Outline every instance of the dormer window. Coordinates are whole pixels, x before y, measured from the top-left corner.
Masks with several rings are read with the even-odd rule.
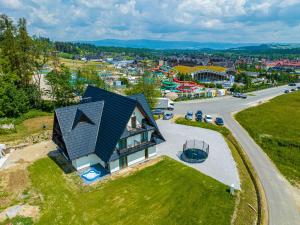
[[[73,129],[80,123],[88,123],[92,125],[95,125],[92,121],[82,110],[78,109],[77,109],[73,124],[72,129]]]

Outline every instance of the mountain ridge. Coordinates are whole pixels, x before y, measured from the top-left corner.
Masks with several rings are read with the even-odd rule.
[[[101,39],[103,40],[81,41],[77,41],[75,42],[93,44],[97,46],[116,47],[140,48],[145,48],[157,50],[172,50],[170,49],[193,50],[210,49],[215,50],[223,50],[248,46],[252,46],[259,45],[258,43],[238,43],[216,42],[208,42],[186,41],[167,41],[161,40],[139,39],[126,40],[114,39]]]

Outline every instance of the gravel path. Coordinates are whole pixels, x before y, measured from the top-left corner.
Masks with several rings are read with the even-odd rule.
[[[51,151],[56,149],[56,145],[51,141],[44,141],[39,143],[28,146],[22,149],[17,150],[10,153],[7,159],[4,163],[1,169],[6,169],[19,164],[29,163],[41,158],[45,157]]]

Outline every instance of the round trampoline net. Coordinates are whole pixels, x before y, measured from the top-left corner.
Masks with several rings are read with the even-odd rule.
[[[207,159],[209,152],[209,146],[206,142],[199,140],[187,140],[185,144],[183,146],[183,151],[181,157],[181,159],[187,162],[192,163],[199,163],[204,161]]]

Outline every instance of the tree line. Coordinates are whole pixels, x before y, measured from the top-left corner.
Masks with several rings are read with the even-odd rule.
[[[19,19],[16,24],[6,15],[0,15],[0,16],[0,117],[18,117],[32,109],[37,109],[47,111],[52,111],[56,107],[69,105],[76,102],[85,89],[86,85],[90,84],[95,86],[106,88],[104,81],[99,77],[95,68],[82,68],[77,71],[73,72],[66,66],[60,63],[57,46],[47,38],[35,37],[31,37],[28,33],[25,18]],[[45,93],[41,85],[43,78],[50,87],[49,93]],[[47,65],[49,71],[47,74],[43,73]]]
[[[2,14],[0,17],[0,118],[9,117],[18,117],[32,109],[35,109],[52,112],[55,107],[66,106],[78,102],[87,85],[91,85],[105,89],[110,89],[106,83],[101,79],[96,68],[92,66],[86,66],[73,71],[65,65],[60,62],[59,58],[61,51],[76,53],[83,51],[94,51],[97,47],[87,44],[78,44],[57,42],[53,42],[46,38],[33,36],[32,38],[28,33],[25,19],[21,18],[15,23],[6,15]],[[127,93],[131,94],[144,92],[152,107],[155,105],[155,97],[158,96],[157,87],[147,80],[147,76],[144,76],[135,87],[130,87]],[[46,91],[42,87],[43,81],[50,86],[50,90]],[[110,46],[105,48],[110,51]],[[45,75],[45,69],[49,71]]]

